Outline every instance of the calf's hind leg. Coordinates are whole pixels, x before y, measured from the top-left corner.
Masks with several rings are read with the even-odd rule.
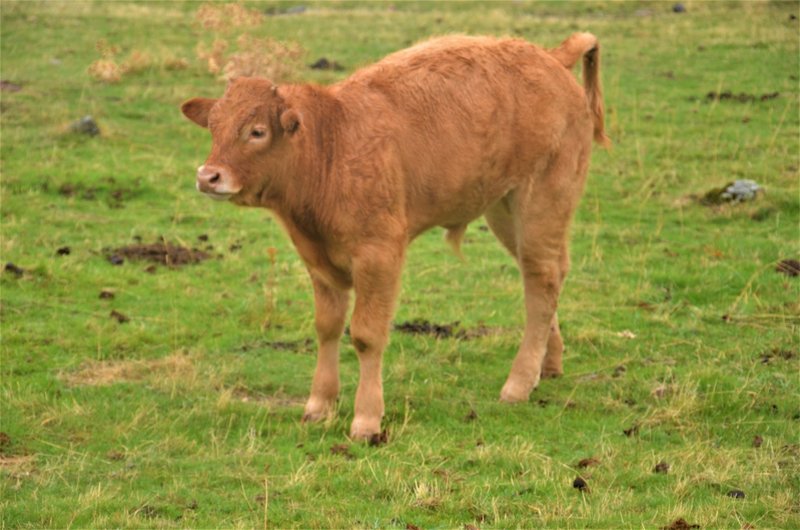
[[[512,196],[510,195],[491,206],[485,213],[485,218],[489,227],[498,239],[519,264],[517,257],[517,240],[514,225],[514,219],[511,213],[510,203]],[[563,374],[562,358],[563,348],[563,342],[560,332],[557,314],[554,313],[550,327],[544,362],[542,368],[541,377],[555,377]],[[563,256],[567,256],[565,248]],[[566,266],[561,269],[566,272]]]
[[[522,341],[507,380],[501,392],[501,400],[511,402],[526,401],[530,393],[537,385],[544,370],[544,375],[554,375],[561,372],[560,352],[563,346],[557,326],[556,311],[559,294],[568,268],[567,242],[568,228],[580,195],[588,166],[588,159],[574,156],[570,150],[564,150],[559,157],[554,159],[547,171],[538,178],[529,180],[515,195],[515,201],[511,208],[517,240],[516,254],[524,285],[525,295],[526,324]],[[552,358],[544,362],[550,348]]]

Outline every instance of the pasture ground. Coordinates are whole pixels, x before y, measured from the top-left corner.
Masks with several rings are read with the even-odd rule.
[[[782,260],[800,258],[798,2],[685,2],[685,13],[673,12],[672,3],[362,3],[244,4],[244,9],[175,2],[3,2],[0,6],[2,177],[0,428],[0,526],[4,528],[516,528],[680,528],[797,528],[800,524],[800,288],[800,279],[775,270]],[[343,339],[341,398],[338,417],[318,426],[299,423],[314,363],[311,287],[296,253],[268,212],[212,203],[194,191],[194,171],[207,154],[209,135],[181,117],[177,106],[192,95],[218,96],[225,85],[208,65],[235,52],[244,67],[265,41],[238,41],[240,35],[302,45],[269,47],[276,75],[327,83],[427,36],[454,32],[518,36],[551,47],[578,29],[600,36],[611,151],[596,150],[589,183],[573,228],[572,266],[559,309],[566,346],[564,378],[544,381],[526,404],[506,406],[496,401],[520,338],[522,295],[516,268],[478,219],[468,230],[462,263],[446,249],[440,230],[425,234],[410,249],[396,322],[419,333],[394,332],[385,359],[387,443],[374,447],[347,440],[358,367],[352,347]],[[755,179],[766,191],[750,203],[705,205],[699,197],[736,179]],[[101,128],[98,136],[70,132],[70,122],[92,115]],[[324,56],[344,69],[312,70],[308,66]],[[156,264],[168,242],[171,266]]]

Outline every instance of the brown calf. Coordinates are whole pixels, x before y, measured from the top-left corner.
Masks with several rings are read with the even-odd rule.
[[[523,340],[499,398],[505,402],[525,401],[541,377],[562,374],[562,343],[556,315],[557,300],[568,266],[567,229],[583,189],[594,139],[605,145],[598,42],[591,33],[571,35],[559,48],[547,51],[521,40],[458,36],[433,39],[389,56],[333,86],[295,85],[276,86],[266,79],[242,78],[232,81],[221,99],[194,98],[184,103],[181,110],[190,120],[210,130],[213,140],[210,156],[197,173],[197,189],[213,198],[272,209],[284,225],[310,273],[314,289],[319,353],[304,420],[317,421],[331,413],[339,391],[338,345],[345,326],[351,288],[356,292],[350,330],[361,368],[350,435],[361,440],[379,433],[384,408],[381,373],[382,353],[387,343],[406,248],[417,235],[437,225],[447,228],[447,239],[457,247],[468,223],[483,215],[492,231],[517,261],[524,281],[526,321]],[[582,57],[584,86],[579,86],[569,69]]]

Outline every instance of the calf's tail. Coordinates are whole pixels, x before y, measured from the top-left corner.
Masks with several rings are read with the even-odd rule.
[[[575,33],[568,38],[558,47],[548,52],[568,69],[572,69],[579,59],[583,58],[583,79],[585,92],[593,118],[595,142],[607,147],[611,143],[604,130],[604,108],[602,90],[599,74],[600,66],[600,49],[598,39],[591,33]]]

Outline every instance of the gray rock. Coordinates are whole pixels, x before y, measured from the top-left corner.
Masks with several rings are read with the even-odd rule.
[[[100,129],[93,117],[88,115],[74,122],[70,126],[70,131],[79,134],[85,134],[91,136],[96,136],[100,134]]]

